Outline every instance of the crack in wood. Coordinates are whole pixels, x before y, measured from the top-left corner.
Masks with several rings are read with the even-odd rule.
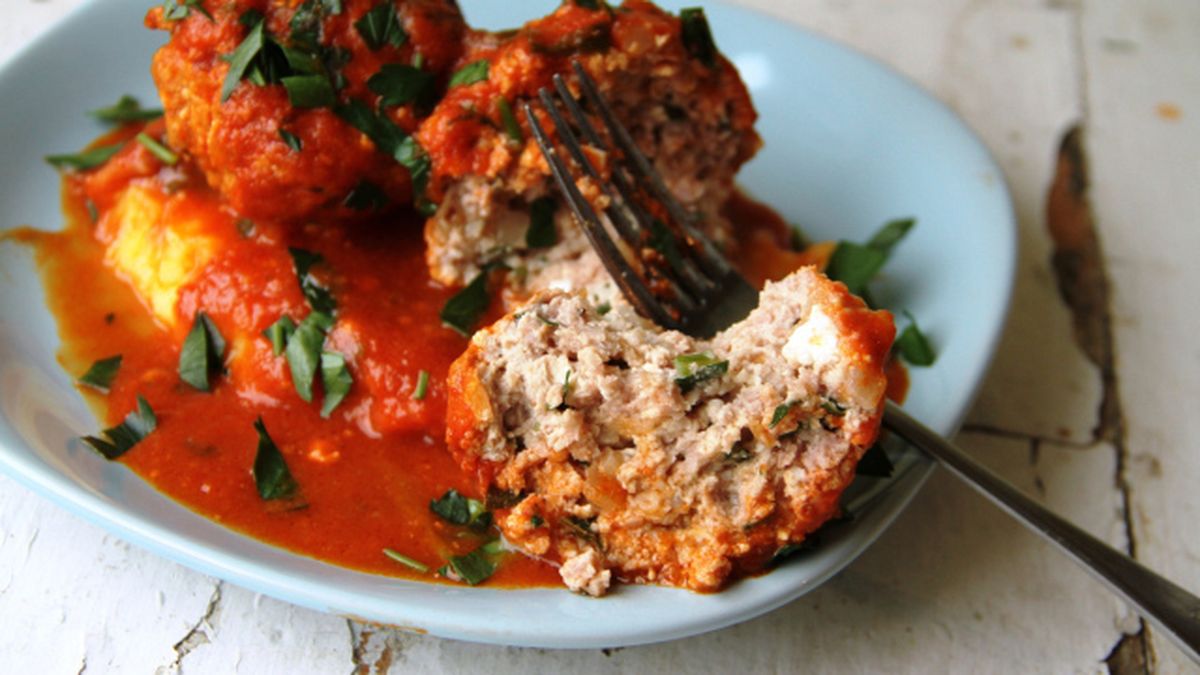
[[[1151,672],[1147,661],[1148,651],[1145,636],[1144,624],[1136,633],[1122,635],[1108,655],[1104,660],[1108,668],[1110,675],[1141,675]]]
[[[1120,495],[1129,556],[1136,558],[1136,541],[1131,510],[1131,489],[1127,477],[1129,458],[1125,442],[1125,423],[1120,399],[1114,335],[1112,328],[1111,291],[1100,241],[1089,196],[1090,183],[1082,125],[1076,124],[1065,133],[1060,142],[1055,173],[1046,201],[1046,223],[1053,244],[1052,265],[1059,293],[1071,314],[1075,341],[1082,352],[1099,371],[1102,387],[1102,396],[1093,433],[1093,442],[1107,441],[1116,449],[1114,483]],[[1141,637],[1127,640],[1125,635],[1118,643],[1110,657],[1121,652],[1120,665],[1132,664],[1123,673],[1148,673],[1152,658],[1148,641]],[[1144,636],[1145,623],[1139,618],[1138,636]],[[1131,650],[1139,651],[1139,659],[1128,658],[1125,654]]]
[[[157,669],[157,673],[178,673],[182,667],[183,660],[198,647],[211,642],[211,638],[205,628],[210,628],[217,615],[223,592],[223,581],[217,581],[204,613],[192,626],[184,636],[172,646],[176,656],[172,663],[165,667]]]

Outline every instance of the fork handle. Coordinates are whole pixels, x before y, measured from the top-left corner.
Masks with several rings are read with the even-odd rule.
[[[1030,499],[1012,485],[973,459],[964,452],[889,402],[884,417],[885,426],[932,457],[942,466],[977,490],[1030,529],[1051,542],[1158,626],[1196,663],[1200,663],[1200,598],[1152,571]]]

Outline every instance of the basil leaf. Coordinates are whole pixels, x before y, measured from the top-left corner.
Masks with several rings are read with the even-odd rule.
[[[553,246],[557,241],[557,233],[554,222],[554,214],[556,207],[554,199],[548,196],[537,199],[530,204],[530,225],[526,232],[526,247],[531,248],[543,248]]]
[[[320,285],[310,274],[313,267],[324,262],[324,258],[319,254],[295,247],[289,247],[289,252],[292,257],[299,284],[303,294],[314,312],[331,315],[336,310],[336,302],[329,290]]]
[[[768,428],[773,428],[785,419],[795,405],[799,404],[799,401],[791,401],[778,405],[775,409],[770,423]]]
[[[366,180],[361,180],[350,192],[343,201],[343,205],[354,210],[380,210],[388,205],[387,195],[377,185]]]
[[[483,546],[468,554],[461,556],[454,556],[449,559],[447,566],[439,570],[445,576],[450,576],[445,572],[452,570],[456,576],[468,584],[473,586],[481,583],[494,574],[497,565],[487,556]]]
[[[447,301],[440,314],[442,324],[469,338],[474,327],[482,315],[488,308],[491,300],[488,288],[488,277],[491,269],[485,267],[471,282]]]
[[[88,386],[105,394],[109,393],[111,385],[119,371],[123,359],[122,355],[117,355],[98,360],[92,364],[86,373],[77,380],[77,384]]]
[[[64,154],[45,156],[45,161],[59,169],[88,170],[103,165],[122,148],[123,144],[96,147],[76,154]]]
[[[429,383],[429,374],[427,370],[422,370],[419,372],[417,384],[411,397],[414,400],[424,400],[427,394]]]
[[[412,569],[421,573],[428,573],[429,567],[410,557],[389,548],[383,548],[384,555],[391,559]]]
[[[287,499],[295,495],[299,487],[292,475],[281,452],[270,436],[261,417],[253,423],[259,437],[253,468],[253,473],[258,493],[263,500]]]
[[[481,501],[465,497],[455,489],[450,489],[441,497],[430,502],[430,508],[433,513],[451,524],[462,526],[475,526],[486,520],[486,524],[490,524],[490,515],[487,511],[485,504]]]
[[[320,364],[326,332],[334,322],[329,315],[314,311],[307,316],[296,328],[287,342],[285,352],[295,389],[302,400],[312,403],[313,397],[313,386]]]
[[[227,101],[238,84],[246,74],[249,67],[262,50],[265,43],[264,28],[264,20],[260,14],[248,12],[242,16],[243,25],[247,20],[255,20],[247,35],[234,51],[228,56],[229,70],[223,83],[220,99],[222,103]]]
[[[412,103],[424,103],[430,100],[435,82],[433,74],[411,65],[401,64],[384,64],[379,71],[368,79],[367,85],[370,90],[380,96],[379,106],[394,106]]]
[[[485,59],[481,59],[470,63],[464,66],[453,74],[449,80],[448,87],[465,86],[487,80],[489,76],[489,62]]]
[[[856,474],[875,477],[890,477],[894,470],[894,466],[880,444],[876,443],[866,451],[856,466]]]
[[[324,398],[320,414],[322,418],[328,418],[347,396],[353,384],[353,379],[348,369],[344,356],[334,352],[323,352],[320,357]]]
[[[717,51],[703,8],[685,8],[680,11],[681,27],[681,34],[684,46],[688,53],[709,68],[715,68]]]
[[[165,20],[172,21],[178,21],[188,17],[193,8],[202,15],[206,17],[210,22],[215,22],[213,15],[203,7],[202,0],[164,0],[163,6],[163,15]]]
[[[408,36],[401,25],[395,11],[395,7],[391,0],[385,0],[375,6],[360,18],[354,25],[360,35],[372,51],[377,51],[385,46],[401,47],[408,41]]]
[[[523,501],[526,495],[520,492],[502,490],[492,485],[488,490],[485,505],[488,510],[512,508]]]
[[[281,127],[277,130],[281,138],[288,147],[295,152],[300,152],[302,149],[302,142],[300,138],[293,133]]]
[[[902,240],[916,223],[915,219],[911,218],[890,220],[874,235],[867,245],[890,253],[894,246]]]
[[[910,323],[896,340],[895,344],[896,348],[903,359],[914,366],[932,366],[936,359],[936,354],[926,337],[920,329],[915,319],[908,311],[904,312]]]
[[[138,394],[136,409],[128,414],[121,424],[103,431],[102,437],[84,436],[81,440],[109,460],[115,460],[131,449],[157,428],[157,417],[144,398]]]
[[[379,150],[395,158],[400,150],[401,144],[408,140],[408,136],[386,116],[378,115],[366,104],[356,99],[352,99],[348,103],[334,107],[334,112],[342,119],[356,128],[370,139]]]
[[[168,166],[173,166],[178,163],[179,159],[178,155],[143,131],[136,136],[137,141],[164,164]]]
[[[333,106],[336,102],[336,94],[327,76],[320,74],[312,75],[294,75],[281,78],[281,82],[288,93],[289,101],[293,107],[300,109],[309,109]]]
[[[264,331],[262,334],[271,342],[274,356],[280,356],[284,351],[287,344],[295,330],[296,325],[292,319],[288,316],[284,315]]]
[[[163,109],[143,109],[135,97],[128,95],[122,95],[116,103],[110,106],[93,110],[87,114],[102,122],[114,124],[153,120],[163,115]]]
[[[437,207],[426,198],[426,190],[432,167],[431,159],[414,137],[410,136],[402,141],[394,154],[395,159],[409,170],[415,202],[418,210],[426,216],[430,216]]]
[[[893,249],[915,224],[915,220],[910,218],[894,220],[887,223],[865,244],[858,244],[844,241],[840,242],[831,257],[825,271],[826,275],[831,279],[843,282],[851,293],[862,296],[866,291],[868,283],[874,278],[886,263]]]
[[[515,115],[512,107],[508,100],[502,96],[497,97],[497,106],[499,111],[501,124],[505,132],[514,143],[521,144],[524,142],[524,134]]]
[[[712,352],[703,352],[678,356],[675,360],[675,366],[677,377],[675,381],[683,393],[687,393],[703,382],[719,377],[728,371],[729,360],[718,361]]]
[[[203,391],[210,391],[210,374],[222,370],[222,358],[227,344],[212,321],[204,312],[200,311],[195,316],[192,327],[184,342],[181,350],[178,371],[181,379],[196,389]]]

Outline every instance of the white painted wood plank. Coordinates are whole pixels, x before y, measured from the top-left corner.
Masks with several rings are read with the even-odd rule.
[[[1200,483],[1200,460],[1195,439],[1200,438],[1200,417],[1194,412],[1200,395],[1200,316],[1195,310],[1200,271],[1196,261],[1200,240],[1200,4],[1149,0],[1142,2],[1085,2],[1082,46],[1087,57],[1088,137],[1095,209],[1109,259],[1109,269],[1115,293],[1114,324],[1120,359],[1118,366],[1130,457],[1128,478],[1132,486],[1134,531],[1139,557],[1194,592],[1200,592],[1200,541],[1194,528],[1200,517],[1196,486]],[[1162,672],[1187,672],[1196,667],[1156,635],[1152,644]]]

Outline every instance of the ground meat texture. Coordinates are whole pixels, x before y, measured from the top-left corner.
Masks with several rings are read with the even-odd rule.
[[[432,159],[432,189],[441,209],[426,223],[427,258],[433,277],[446,284],[465,284],[479,272],[482,264],[503,256],[510,267],[528,273],[509,277],[509,285],[524,285],[526,294],[544,289],[585,287],[600,265],[560,205],[557,248],[529,250],[525,242],[530,202],[553,194],[549,170],[531,136],[521,106],[558,73],[567,74],[570,86],[578,93],[569,62],[577,59],[595,80],[621,120],[685,206],[704,215],[707,231],[723,243],[733,239],[719,209],[730,195],[736,170],[755,153],[761,142],[753,128],[756,115],[745,86],[732,65],[718,53],[710,65],[691,54],[683,38],[680,19],[642,0],[629,0],[617,8],[588,9],[579,3],[566,3],[553,14],[503,34],[470,33],[460,66],[481,61],[488,63],[487,79],[451,89],[417,133]],[[606,171],[606,156],[592,153],[602,172]],[[517,130],[505,116],[504,105],[513,111]],[[594,185],[582,184],[585,194],[596,194]],[[542,112],[543,127],[552,128]]]
[[[447,441],[460,464],[489,492],[508,495],[516,505],[496,511],[496,522],[509,542],[528,553],[560,563],[563,580],[570,588],[598,596],[613,579],[665,584],[703,591],[719,590],[732,576],[757,570],[781,547],[798,542],[838,512],[838,497],[853,478],[856,463],[877,437],[886,386],[884,370],[895,331],[890,314],[869,309],[842,286],[808,266],[763,289],[758,309],[708,342],[653,327],[623,304],[601,314],[583,293],[546,293],[477,335],[449,372]],[[710,376],[681,381],[678,365],[707,351]]]
[[[267,35],[282,45],[296,47],[297,15],[313,17],[304,27],[315,35],[338,85],[337,100],[341,105],[355,99],[375,110],[380,98],[366,84],[386,64],[413,64],[415,58],[434,78],[438,92],[461,52],[465,24],[453,0],[343,0],[336,4],[320,0],[203,0],[211,20],[195,9],[179,21],[166,18],[162,6],[149,10],[146,25],[170,31],[171,37],[153,58],[152,72],[163,102],[170,144],[195,160],[209,182],[242,216],[288,222],[320,218],[323,222],[349,218],[361,213],[342,204],[363,180],[377,186],[394,206],[413,202],[410,172],[328,107],[295,108],[283,85],[258,86],[244,79],[223,103],[221,90],[230,66],[225,57],[234,52],[250,30],[240,19],[253,10],[264,16]],[[381,2],[390,2],[406,37],[400,46],[389,43],[372,50],[354,24]],[[384,107],[383,114],[405,134],[414,130],[433,102]],[[299,151],[288,143],[287,133],[299,141]],[[328,8],[341,4],[339,14]]]

